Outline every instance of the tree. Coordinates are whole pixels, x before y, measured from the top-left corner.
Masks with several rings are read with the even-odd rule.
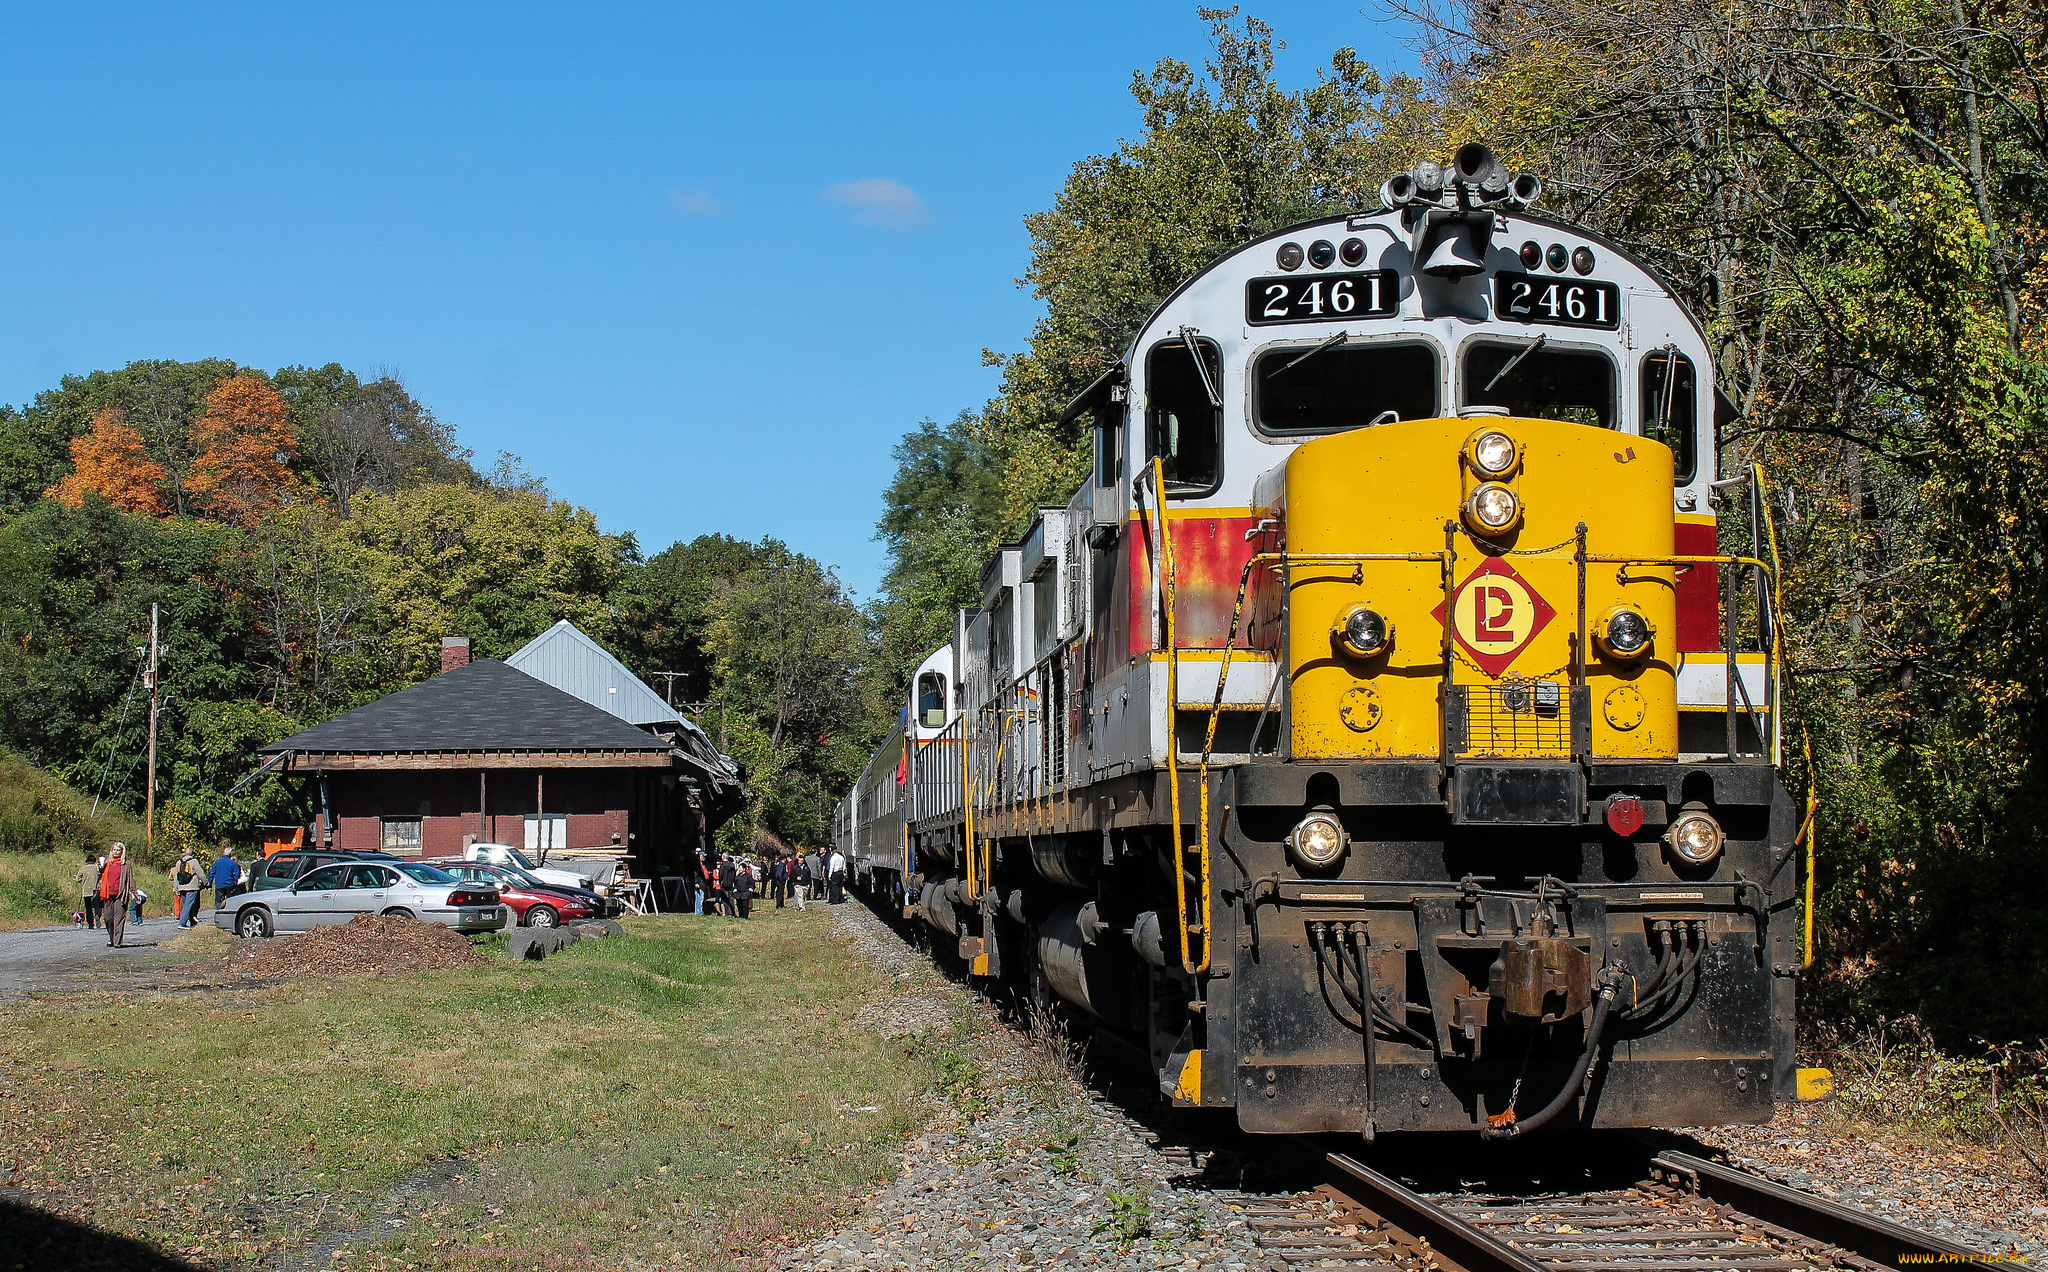
[[[468,462],[470,453],[457,446],[453,430],[413,397],[398,377],[387,374],[367,383],[336,363],[317,368],[293,367],[279,369],[272,381],[291,408],[302,458],[325,483],[343,520],[350,518],[352,498],[361,491],[390,494],[407,485],[436,483],[475,484],[482,480]]]
[[[762,541],[753,566],[719,587],[708,603],[705,645],[717,669],[713,708],[723,745],[746,766],[755,804],[720,833],[730,845],[747,843],[758,828],[800,843],[818,843],[829,835],[831,806],[863,765],[870,738],[862,717],[858,675],[872,648],[865,620],[831,570],[773,540]]]
[[[264,380],[244,375],[221,380],[204,396],[205,412],[190,433],[197,454],[190,465],[185,486],[188,495],[212,518],[249,528],[261,512],[287,500],[297,481],[287,464],[297,455],[297,444],[283,399]]]
[[[1860,5],[1841,0],[1741,0],[1706,8],[1665,0],[1616,7],[1585,0],[1460,0],[1415,12],[1431,33],[1436,119],[1458,119],[1465,136],[1497,137],[1546,177],[1552,209],[1589,222],[1654,264],[1707,319],[1720,382],[1739,410],[1720,438],[1724,474],[1762,462],[1776,477],[1778,540],[1751,544],[1744,517],[1723,516],[1724,546],[1783,558],[1795,731],[1811,736],[1820,818],[1825,975],[1813,986],[1842,1005],[1921,1013],[1958,1036],[2018,1036],[2042,1029],[2045,977],[2021,938],[2044,918],[2034,883],[2048,859],[2039,811],[2048,799],[2048,564],[2037,546],[2048,533],[2048,352],[2042,345],[2048,242],[2039,213],[2048,178],[2048,49],[2034,11],[1992,4]]]
[[[764,560],[769,549],[722,534],[705,534],[687,543],[678,542],[649,560],[631,565],[613,598],[620,614],[615,637],[621,657],[646,678],[657,672],[679,673],[667,691],[679,702],[705,702],[714,692],[715,662],[705,643],[712,600],[722,589]]]
[[[148,458],[138,434],[128,424],[120,407],[108,403],[95,414],[91,431],[71,440],[69,447],[74,468],[44,493],[71,508],[79,507],[87,494],[97,494],[122,511],[152,516],[162,516],[166,512],[162,486],[167,477],[162,467]]]
[[[875,536],[887,546],[891,562],[873,615],[878,647],[864,670],[865,694],[876,733],[888,728],[912,669],[933,649],[952,640],[956,610],[979,603],[981,566],[1004,526],[1001,464],[972,413],[964,412],[944,428],[928,420],[902,438],[894,450],[897,472],[884,493],[884,511]]]
[[[1180,283],[1220,254],[1275,228],[1327,211],[1376,204],[1381,134],[1386,105],[1410,99],[1415,87],[1404,79],[1389,86],[1349,48],[1337,50],[1315,86],[1290,94],[1275,82],[1272,28],[1250,17],[1233,27],[1237,9],[1198,9],[1211,28],[1214,52],[1202,77],[1178,60],[1161,60],[1149,75],[1133,75],[1132,93],[1144,113],[1141,138],[1076,164],[1052,209],[1026,217],[1033,255],[1024,279],[1047,307],[1023,352],[1007,356],[985,351],[984,362],[1003,367],[1002,389],[983,412],[983,426],[1004,462],[1007,517],[1020,524],[1040,502],[1061,502],[1086,477],[1087,457],[1075,425],[1058,426],[1059,411],[1074,394],[1119,359],[1145,319]]]
[[[621,580],[635,550],[629,536],[603,534],[591,512],[526,493],[502,495],[477,487],[426,484],[388,495],[360,494],[350,521],[338,523],[341,542],[358,547],[372,602],[373,624],[403,683],[437,669],[441,637],[467,634],[478,656],[504,657],[557,621],[567,619],[602,642],[611,638],[614,616],[605,599]]]

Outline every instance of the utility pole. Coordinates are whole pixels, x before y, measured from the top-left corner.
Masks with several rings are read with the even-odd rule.
[[[647,673],[651,676],[665,678],[665,690],[664,697],[666,704],[671,707],[675,707],[674,696],[674,684],[675,680],[688,674],[674,671],[654,671]]]
[[[152,602],[148,668],[146,674],[146,683],[150,694],[145,817],[145,861],[154,860],[154,809],[155,803],[157,731],[160,702],[158,668],[159,646],[159,606]]]

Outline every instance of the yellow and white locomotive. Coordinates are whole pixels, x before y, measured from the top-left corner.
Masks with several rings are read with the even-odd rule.
[[[1098,1026],[1148,1048],[1165,1092],[1259,1132],[1433,1130],[1510,1137],[1544,1124],[1606,1127],[1763,1121],[1794,1090],[1795,811],[1777,779],[1779,688],[1767,566],[1717,550],[1714,514],[1716,397],[1702,328],[1650,270],[1596,235],[1531,214],[1541,186],[1468,144],[1447,170],[1427,163],[1386,183],[1382,210],[1296,225],[1219,258],[1159,306],[1121,361],[1067,408],[1094,428],[1093,480],[986,563],[983,602],[915,672],[903,721],[838,811],[838,837],[862,880],[892,889],[980,975],[1058,995]]]

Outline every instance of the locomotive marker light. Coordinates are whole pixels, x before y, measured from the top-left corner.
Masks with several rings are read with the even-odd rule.
[[[1317,869],[1326,868],[1342,857],[1349,839],[1332,810],[1318,808],[1304,818],[1288,836],[1289,849],[1304,866]]]
[[[1631,661],[1640,658],[1648,652],[1655,631],[1644,615],[1632,606],[1616,605],[1605,611],[1596,622],[1594,634],[1596,643],[1602,652],[1614,658]]]
[[[1466,445],[1465,455],[1470,466],[1485,478],[1501,480],[1514,472],[1519,465],[1520,451],[1515,442],[1505,434],[1494,430],[1487,430],[1474,434]]]
[[[1618,794],[1609,797],[1604,814],[1605,823],[1611,831],[1620,836],[1627,837],[1640,830],[1645,821],[1645,810],[1640,800],[1634,796]]]
[[[1393,638],[1393,627],[1384,617],[1363,604],[1351,607],[1342,613],[1333,627],[1333,634],[1346,652],[1361,658],[1370,658],[1386,651],[1391,645]]]
[[[1724,842],[1722,829],[1701,803],[1695,802],[1687,804],[1673,821],[1664,838],[1665,844],[1683,864],[1700,867],[1711,862],[1721,853]]]
[[[1464,519],[1474,533],[1487,538],[1497,537],[1515,528],[1523,516],[1520,501],[1510,488],[1497,482],[1487,482],[1476,487],[1466,501],[1463,509]]]

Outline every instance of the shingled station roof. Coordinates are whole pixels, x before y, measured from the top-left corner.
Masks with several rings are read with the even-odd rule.
[[[537,751],[668,752],[669,744],[620,718],[499,661],[486,659],[469,663],[261,748],[261,753],[332,753],[365,755],[383,753]]]

